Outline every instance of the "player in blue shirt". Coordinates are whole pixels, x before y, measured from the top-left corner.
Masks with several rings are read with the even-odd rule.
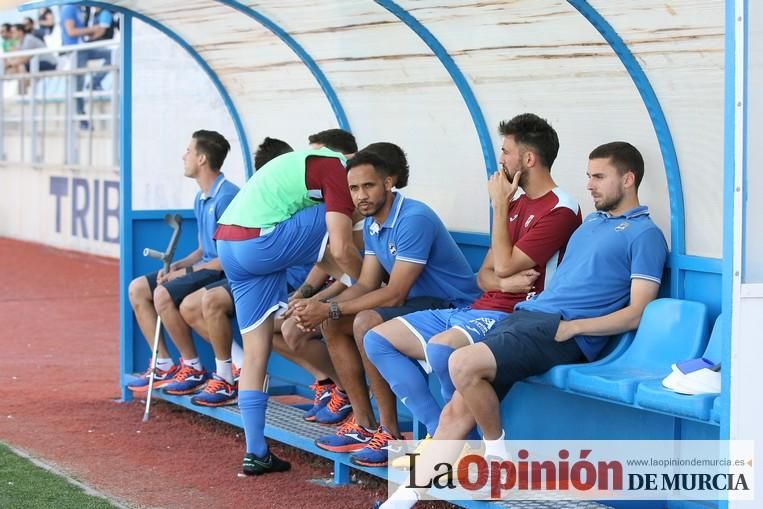
[[[637,328],[646,305],[657,297],[668,249],[662,233],[649,217],[647,208],[639,204],[637,191],[644,172],[643,158],[636,148],[625,142],[612,142],[598,147],[589,154],[588,186],[597,211],[588,216],[570,239],[564,259],[546,290],[533,300],[518,304],[514,313],[494,328],[483,342],[457,350],[450,359],[450,373],[457,392],[444,408],[434,438],[441,440],[461,440],[478,424],[485,442],[485,456],[508,457],[505,447],[505,433],[501,426],[500,402],[515,382],[546,371],[556,365],[582,362],[593,359],[610,336]],[[425,448],[417,463],[416,481],[425,485],[436,463],[443,461],[443,448]],[[401,487],[381,507],[385,509],[411,508],[419,495],[414,489]]]
[[[194,133],[183,158],[185,176],[196,180],[200,189],[195,198],[194,211],[198,227],[198,248],[184,258],[172,264],[170,273],[164,274],[163,270],[133,279],[129,287],[129,296],[139,327],[150,347],[158,313],[167,332],[178,348],[183,358],[179,365],[175,365],[163,340],[160,336],[154,386],[172,390],[174,394],[185,394],[188,390],[196,388],[208,378],[206,372],[202,367],[195,350],[189,326],[180,314],[179,307],[184,298],[199,289],[224,277],[217,253],[216,245],[212,239],[218,219],[236,194],[239,188],[225,178],[220,169],[230,149],[228,141],[218,132],[201,130]],[[145,392],[148,388],[148,370],[144,376],[129,383],[128,388],[134,392]]]
[[[473,270],[439,218],[427,205],[392,191],[394,169],[375,153],[364,150],[348,161],[348,180],[353,200],[361,214],[366,216],[364,227],[365,254],[359,280],[330,303],[310,302],[295,311],[304,326],[311,327],[323,322],[323,332],[342,387],[332,394],[332,401],[314,416],[318,422],[337,422],[347,417],[351,408],[354,415],[336,433],[316,440],[317,447],[336,452],[356,452],[350,459],[357,464],[369,466],[384,466],[387,461],[387,441],[400,436],[396,413],[396,399],[386,382],[366,357],[362,345],[362,339],[367,331],[389,319],[419,310],[464,306],[472,302],[479,293]],[[381,425],[377,424],[369,399],[364,374],[368,376],[380,413]],[[390,276],[387,285],[382,287],[386,274]]]

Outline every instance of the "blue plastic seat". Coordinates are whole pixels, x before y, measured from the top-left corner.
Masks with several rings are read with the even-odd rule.
[[[635,331],[629,331],[619,335],[612,337],[604,348],[599,354],[595,360],[584,365],[588,366],[600,366],[609,363],[623,354],[628,348],[632,342],[635,336]],[[555,366],[543,374],[530,377],[526,381],[542,384],[550,385],[560,389],[566,389],[569,371],[574,368],[581,366],[581,364],[564,364]]]
[[[708,334],[708,324],[707,309],[703,303],[667,298],[654,300],[646,308],[632,344],[620,357],[606,364],[593,366],[583,365],[570,369],[568,376],[568,388],[572,391],[621,402],[633,404],[637,384],[651,380],[662,378],[671,372],[671,365],[677,361],[697,357],[703,352]]]
[[[714,401],[712,406],[711,413],[711,420],[717,423],[720,423],[721,417],[721,397],[717,396]]]
[[[662,386],[662,379],[639,383],[635,397],[635,403],[642,407],[682,416],[705,420],[709,420],[712,406],[717,395],[713,394],[685,395],[676,393]],[[716,320],[706,350],[702,356],[715,363],[719,363],[721,359],[722,344],[721,329],[721,315]]]

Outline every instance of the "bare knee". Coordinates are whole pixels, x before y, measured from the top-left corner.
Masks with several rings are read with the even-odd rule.
[[[289,318],[283,321],[281,328],[281,334],[285,342],[291,350],[296,352],[299,351],[312,334],[306,333],[298,328],[296,320],[293,318]]]
[[[185,298],[181,303],[179,309],[181,315],[186,322],[190,324],[197,322],[201,316],[201,307],[199,299],[195,299]]]
[[[462,390],[472,385],[480,379],[480,365],[476,356],[473,348],[463,348],[454,352],[450,357],[448,363],[449,372],[453,383],[457,390]]]
[[[133,306],[140,302],[152,301],[152,296],[148,281],[145,276],[141,276],[134,279],[129,283],[128,292],[129,300]]]
[[[458,399],[458,392],[452,401],[446,404],[441,412],[436,437],[439,439],[460,439],[464,438],[473,425],[473,418],[469,412],[468,407],[464,404],[463,399]]]
[[[155,308],[159,313],[169,310],[175,306],[171,296],[167,290],[164,286],[158,286],[155,290],[153,294],[153,300]]]
[[[216,317],[223,317],[227,318],[231,313],[233,309],[233,303],[230,296],[226,290],[222,288],[215,288],[211,290],[208,290],[202,298],[201,304],[202,312],[205,319],[208,319]]]
[[[463,409],[459,409],[457,405],[453,404],[452,402],[448,402],[443,408],[441,412],[438,428],[446,428],[453,425],[453,423],[457,421]]]
[[[357,314],[353,322],[353,331],[356,342],[361,349],[363,343],[363,339],[366,333],[375,327],[383,323],[383,319],[376,311],[370,310],[364,310]]]
[[[327,341],[332,337],[346,333],[343,329],[342,325],[341,320],[332,320],[328,319],[321,323],[320,328],[322,334],[326,337]]]
[[[449,346],[450,347],[456,349],[469,345],[469,341],[464,333],[458,329],[452,328],[432,337],[428,342],[431,343]]]

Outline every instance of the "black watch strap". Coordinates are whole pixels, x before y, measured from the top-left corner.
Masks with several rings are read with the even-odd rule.
[[[329,318],[333,320],[338,320],[341,316],[341,312],[340,310],[337,302],[333,301],[329,303]]]

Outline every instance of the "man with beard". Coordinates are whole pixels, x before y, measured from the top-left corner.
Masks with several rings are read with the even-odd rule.
[[[365,254],[358,282],[327,303],[311,301],[296,306],[294,312],[304,328],[311,328],[321,324],[340,383],[327,406],[315,415],[318,422],[337,422],[348,416],[351,408],[354,415],[343,424],[336,433],[316,440],[316,446],[335,452],[355,452],[370,446],[382,452],[376,467],[386,464],[387,442],[400,436],[395,409],[396,398],[384,380],[366,358],[360,341],[369,329],[397,316],[425,309],[465,306],[477,297],[478,289],[471,267],[442,222],[427,205],[394,192],[395,175],[407,174],[407,163],[403,157],[405,172],[390,166],[389,161],[365,148],[348,161],[348,180],[350,193],[359,212],[366,217],[364,227]],[[372,410],[364,376],[364,367],[381,414],[379,426]],[[382,283],[388,273],[389,279],[385,287]]]
[[[570,239],[564,260],[546,290],[535,299],[517,305],[514,312],[490,332],[483,342],[460,349],[451,356],[449,373],[457,390],[442,412],[435,440],[457,440],[465,438],[476,423],[483,433],[486,457],[508,458],[505,443],[506,435],[501,425],[500,402],[516,382],[546,371],[556,365],[582,362],[594,359],[610,336],[637,328],[644,309],[657,296],[667,254],[667,246],[662,233],[649,217],[648,207],[639,205],[637,190],[644,173],[643,158],[636,148],[625,142],[612,142],[595,148],[589,156],[587,187],[597,210],[588,216]],[[435,465],[458,454],[458,442],[441,442],[442,447],[426,447],[416,462],[416,480],[422,485],[431,477]],[[420,494],[412,488],[400,487],[381,507],[385,509],[406,509],[412,507]]]
[[[580,207],[573,198],[557,187],[549,172],[560,148],[557,133],[547,121],[531,113],[524,113],[500,124],[499,131],[503,138],[500,161],[501,170],[494,173],[489,180],[488,187],[493,209],[493,220],[491,245],[478,275],[478,282],[484,294],[467,308],[426,310],[393,319],[368,332],[364,340],[366,354],[388,382],[396,395],[426,427],[428,435],[435,435],[441,409],[429,390],[427,376],[419,367],[419,362],[426,372],[434,372],[440,381],[444,402],[449,401],[455,389],[448,374],[448,361],[454,350],[482,341],[495,324],[506,318],[516,305],[531,295],[540,293],[556,270],[570,235],[581,224]],[[402,457],[394,466],[406,467],[408,457]]]

